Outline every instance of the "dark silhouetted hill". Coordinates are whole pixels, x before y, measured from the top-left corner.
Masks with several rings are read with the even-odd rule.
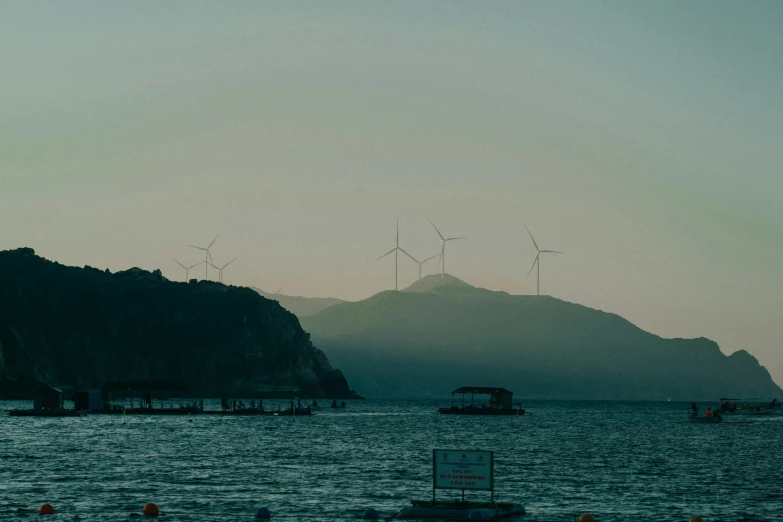
[[[324,298],[312,298],[268,293],[256,287],[249,287],[267,299],[278,301],[283,307],[293,313],[298,317],[303,317],[317,313],[331,306],[346,302],[339,299],[330,297]]]
[[[81,268],[64,266],[37,256],[31,248],[0,252],[0,398],[27,398],[37,382],[80,388],[100,388],[105,381],[159,379],[182,379],[188,382],[196,396],[214,396],[222,394],[254,396],[253,390],[264,384],[298,384],[306,394],[319,397],[354,397],[342,373],[333,369],[323,352],[313,346],[307,333],[303,331],[296,316],[250,289],[209,282],[174,283],[165,279],[159,271],[150,272],[136,268],[114,274],[89,267]]]
[[[455,278],[445,279],[457,284],[443,284],[439,276],[427,276],[403,292],[386,291],[359,302],[336,305],[302,320],[303,326],[332,360],[352,376],[352,381],[366,394],[378,397],[441,396],[462,385],[504,386],[522,397],[556,398],[681,400],[716,399],[725,396],[782,396],[781,390],[758,361],[744,350],[726,357],[710,339],[664,339],[640,329],[621,317],[547,296],[518,296],[474,287]]]

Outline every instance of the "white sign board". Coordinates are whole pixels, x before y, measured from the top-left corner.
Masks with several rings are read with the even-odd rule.
[[[493,490],[493,451],[461,450],[444,450],[434,449],[433,454],[433,488],[440,489],[483,490]]]

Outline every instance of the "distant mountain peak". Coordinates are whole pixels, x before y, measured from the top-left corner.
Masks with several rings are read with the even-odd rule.
[[[351,375],[353,385],[374,397],[444,396],[457,387],[480,381],[510,389],[519,397],[643,400],[711,400],[729,394],[740,396],[780,397],[783,393],[763,367],[747,351],[725,356],[715,342],[704,339],[665,339],[639,328],[620,316],[548,296],[514,295],[473,286],[452,276],[433,275],[421,279],[402,292],[385,291],[358,302],[343,303],[302,319],[301,324],[334,363]]]
[[[473,286],[452,275],[448,274],[441,275],[441,274],[427,275],[401,291],[403,292],[420,293],[430,293],[441,287],[453,287],[474,288]]]

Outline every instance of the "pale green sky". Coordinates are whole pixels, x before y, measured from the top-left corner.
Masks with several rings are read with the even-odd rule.
[[[447,234],[469,236],[448,246],[447,271],[474,284],[516,293],[535,292],[535,278],[525,278],[534,255],[523,225],[528,224],[542,247],[568,252],[542,263],[542,292],[618,314],[661,336],[712,337],[726,353],[747,348],[783,383],[783,204],[783,4],[774,1],[578,2],[5,2],[0,14],[0,249],[28,246],[61,263],[123,269],[132,265],[161,269],[173,280],[185,275],[170,258],[196,263],[200,256],[185,244],[203,244],[221,232],[213,253],[218,263],[241,256],[225,273],[228,282],[274,290],[287,281],[286,293],[359,299],[393,286],[393,259],[374,260],[393,246],[395,218],[400,217],[402,247],[423,258],[439,252],[429,217]],[[416,279],[416,265],[399,260],[402,286]]]

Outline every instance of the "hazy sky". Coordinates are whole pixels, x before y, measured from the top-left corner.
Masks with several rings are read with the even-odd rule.
[[[393,246],[395,219],[400,218],[401,246],[421,259],[440,251],[428,217],[446,234],[469,236],[447,246],[447,271],[473,284],[520,294],[535,293],[535,277],[525,277],[535,256],[523,225],[528,224],[540,246],[568,253],[542,260],[542,293],[622,315],[643,328],[666,337],[710,337],[727,353],[746,348],[783,384],[783,35],[783,3],[775,1],[603,2],[188,2],[4,2],[0,14],[0,249],[28,246],[50,259],[77,266],[159,268],[172,280],[185,275],[171,259],[194,263],[201,255],[185,244],[206,244],[219,232],[213,252],[217,264],[241,256],[225,273],[227,282],[275,290],[287,281],[286,293],[359,299],[394,286],[393,257],[374,260]],[[416,265],[400,258],[401,287],[416,279]]]

